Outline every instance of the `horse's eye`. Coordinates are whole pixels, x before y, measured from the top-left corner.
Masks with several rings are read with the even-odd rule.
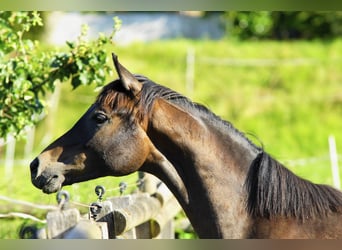
[[[99,124],[101,124],[108,120],[108,119],[107,115],[101,112],[98,112],[94,114],[93,119]]]

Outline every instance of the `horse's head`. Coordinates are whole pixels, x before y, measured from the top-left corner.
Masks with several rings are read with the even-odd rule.
[[[142,88],[142,83],[118,62],[117,57],[113,54],[113,60],[119,79],[105,86],[95,102],[70,130],[51,144],[36,158],[30,164],[32,183],[37,187],[47,193],[57,192],[63,186],[96,178],[109,175],[116,176],[126,175],[139,169],[146,160],[151,150],[151,144],[145,132],[147,126],[139,109],[140,97],[140,92]]]

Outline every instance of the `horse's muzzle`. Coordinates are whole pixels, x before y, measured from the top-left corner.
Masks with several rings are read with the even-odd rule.
[[[55,172],[53,168],[51,169],[46,169],[40,173],[38,173],[39,167],[39,160],[40,159],[36,158],[31,162],[30,166],[31,176],[31,181],[33,185],[39,189],[41,189],[44,193],[48,193],[48,194],[56,192],[60,190],[65,179],[63,175],[56,172]]]

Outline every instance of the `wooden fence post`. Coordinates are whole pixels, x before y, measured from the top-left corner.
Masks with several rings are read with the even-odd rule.
[[[61,238],[85,238],[106,239],[110,238],[129,239],[174,238],[174,233],[173,218],[181,209],[178,202],[165,185],[161,182],[153,195],[146,192],[143,193],[139,192],[134,194],[109,198],[105,201],[94,202],[89,206],[90,210],[86,218],[80,215],[80,211],[75,208],[67,208],[68,197],[68,193],[64,191],[60,191],[57,195],[60,209],[54,210],[49,212],[46,217],[46,227],[36,232],[37,237],[50,239]],[[61,199],[64,194],[65,200]]]
[[[117,208],[113,205],[114,209],[113,213],[114,217],[115,229],[115,234],[120,235],[132,229],[138,225],[140,225],[148,221],[157,214],[161,207],[160,202],[155,198],[146,193],[136,194],[130,195],[129,205],[125,207]],[[144,232],[139,232],[140,235],[150,235],[150,233]],[[120,200],[118,199],[116,202]]]
[[[139,172],[139,179],[144,181],[141,189],[139,190],[142,192],[146,192],[150,194],[154,194],[156,192],[158,184],[161,182],[158,178],[153,175],[149,174],[150,173]]]
[[[62,238],[64,233],[73,227],[79,222],[80,218],[81,217],[79,212],[75,207],[71,209],[53,211],[48,213],[46,218],[47,222],[47,238],[51,239],[56,238]]]

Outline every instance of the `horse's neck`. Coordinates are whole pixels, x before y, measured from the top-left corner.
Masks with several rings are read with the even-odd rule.
[[[173,170],[164,167],[161,173],[157,173],[166,184],[171,182],[166,176],[170,175],[168,171],[176,171],[182,181],[187,192],[188,200],[184,198],[184,194],[180,194],[172,188],[172,184],[169,186],[179,200],[191,222],[200,237],[226,237],[235,238],[245,236],[245,229],[248,222],[248,217],[245,207],[246,192],[243,187],[249,165],[256,156],[256,152],[247,148],[248,143],[243,141],[235,135],[226,135],[204,121],[163,100],[159,100],[155,102],[151,118],[148,133],[154,145],[168,160]]]

